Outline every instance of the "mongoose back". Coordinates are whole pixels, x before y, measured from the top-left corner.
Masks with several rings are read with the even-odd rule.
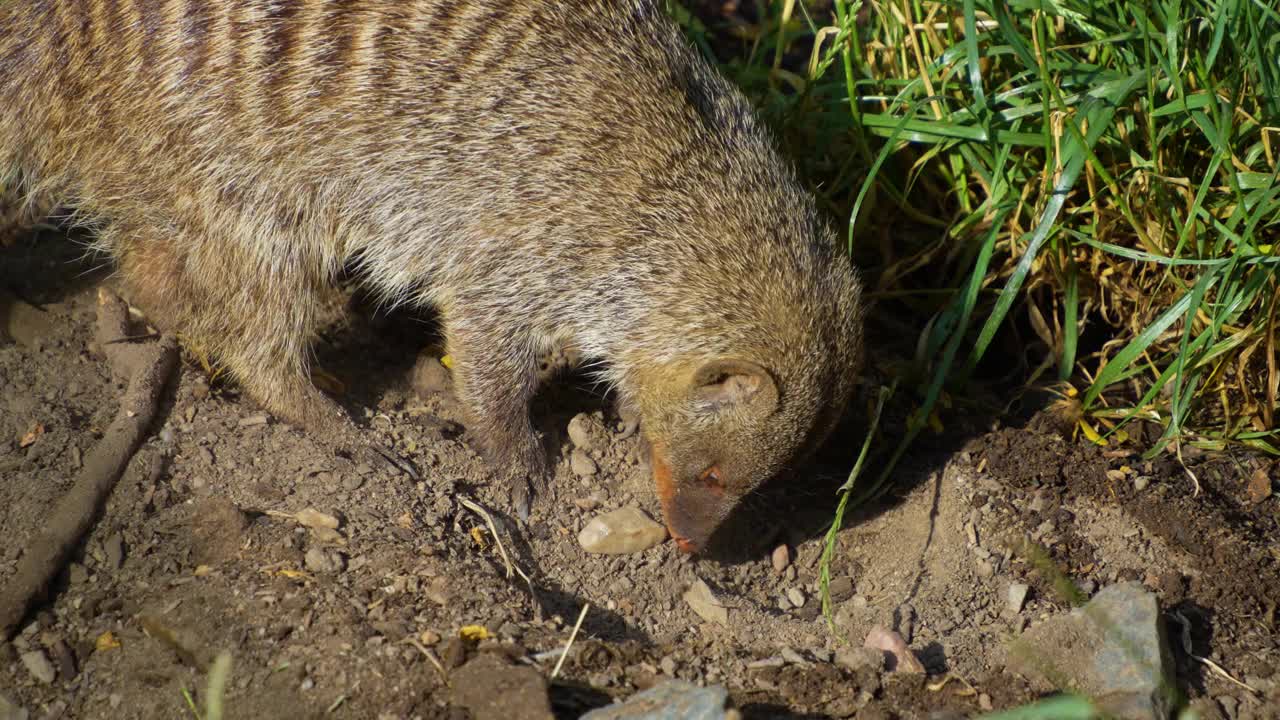
[[[682,549],[698,550],[738,500],[824,439],[852,393],[862,342],[859,280],[826,223],[744,98],[695,53],[654,0],[5,0],[0,8],[0,171],[29,197],[56,198],[98,228],[96,247],[114,258],[130,299],[161,326],[179,330],[211,350],[251,397],[281,418],[315,432],[360,432],[335,403],[313,386],[308,365],[319,297],[346,267],[389,304],[432,305],[439,310],[461,405],[494,466],[520,488],[538,486],[548,462],[529,415],[538,354],[555,345],[573,346],[638,415],[668,527]]]

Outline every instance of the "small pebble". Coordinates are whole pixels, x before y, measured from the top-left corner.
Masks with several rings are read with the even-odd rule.
[[[787,662],[793,664],[805,664],[806,662],[804,658],[798,652],[791,648],[787,647],[780,648],[780,656]]]
[[[582,528],[577,537],[580,546],[588,552],[606,554],[627,554],[640,552],[661,543],[667,536],[666,528],[653,520],[638,508],[629,506],[594,517]]]
[[[1008,608],[1013,615],[1021,612],[1029,590],[1029,586],[1024,583],[1011,583],[1008,588],[1007,595]]]
[[[598,472],[598,467],[586,451],[580,448],[575,448],[572,453],[570,462],[571,468],[575,475],[585,478],[593,476]]]
[[[695,613],[704,620],[724,626],[728,626],[728,610],[705,582],[699,579],[694,582],[682,597]]]
[[[986,693],[980,693],[978,699],[979,709],[985,712],[991,712],[994,708],[992,699],[990,695]]]
[[[659,663],[660,668],[664,674],[670,677],[674,677],[677,669],[676,663],[673,657],[669,655],[662,657]]]
[[[782,667],[786,662],[783,657],[773,656],[772,657],[760,659],[749,662],[746,666],[748,670],[756,670]]]
[[[891,654],[896,662],[891,669],[902,672],[923,674],[926,670],[910,649],[904,639],[900,634],[881,627],[875,627],[868,634],[864,642],[864,647],[878,649]]]
[[[787,568],[791,560],[791,554],[788,547],[785,543],[779,545],[773,550],[771,558],[773,568],[779,574],[783,573]]]
[[[118,570],[122,565],[124,557],[124,542],[121,533],[115,533],[104,540],[103,544],[103,548],[106,558],[108,569],[113,570]]]
[[[591,419],[586,413],[579,413],[569,422],[568,429],[568,434],[571,441],[575,447],[583,450],[590,451],[596,449],[592,434],[590,430],[591,426]]]
[[[1151,478],[1144,475],[1140,475],[1135,478],[1133,482],[1135,490],[1139,491],[1143,491],[1149,486]]]
[[[41,683],[46,685],[53,683],[57,676],[55,667],[42,650],[31,650],[20,655],[20,660],[32,676]]]
[[[318,547],[312,547],[305,553],[304,560],[306,568],[316,574],[323,574],[339,572],[343,569],[343,562],[339,553],[327,552],[323,549]]]
[[[787,590],[787,598],[794,607],[803,607],[806,601],[806,598],[803,592],[799,588],[793,587]]]

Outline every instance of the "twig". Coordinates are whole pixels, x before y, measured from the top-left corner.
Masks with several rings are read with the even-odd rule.
[[[559,659],[550,676],[551,680],[556,678],[563,664],[590,607],[590,603],[585,603],[573,628]]]
[[[536,593],[531,579],[519,566],[512,562],[506,551],[490,513],[479,504],[463,496],[458,496],[458,501],[465,507],[478,515],[486,522],[505,565],[508,579],[512,577],[513,571],[521,577],[526,583],[535,606],[537,619],[541,621],[541,607],[538,603]]]
[[[410,636],[403,641],[416,647],[439,672],[442,677],[447,677],[448,674],[440,661],[433,651],[429,649],[416,638]]]
[[[153,339],[161,337],[160,333],[156,332],[150,332],[143,334],[125,336],[103,341],[101,345],[109,345],[123,343],[130,343],[145,340]]]
[[[491,516],[483,507],[465,497],[458,497],[459,502],[465,507],[480,516],[486,523],[494,538],[500,554],[504,562],[508,578],[512,577],[513,570],[518,571],[521,576],[528,580],[524,573],[515,567],[506,552]]]
[[[1190,634],[1191,625],[1189,620],[1180,612],[1170,613],[1181,625],[1180,639],[1185,653],[1193,659],[1203,664],[1228,681],[1256,695],[1261,695],[1260,691],[1234,677],[1211,659],[1197,655],[1192,650]]]
[[[8,639],[35,600],[40,596],[93,523],[99,509],[145,437],[155,415],[160,395],[176,368],[178,355],[176,338],[166,334],[157,345],[116,345],[107,354],[116,373],[131,378],[117,415],[99,442],[87,456],[73,487],[59,502],[37,536],[31,540],[13,576],[0,594],[0,639]],[[99,291],[99,338],[111,331],[118,337],[127,321],[127,309],[118,297]]]

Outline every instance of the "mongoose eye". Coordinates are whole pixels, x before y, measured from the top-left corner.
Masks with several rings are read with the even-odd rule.
[[[699,474],[698,480],[713,490],[718,491],[723,491],[723,483],[720,476],[720,470],[718,465],[712,465]]]

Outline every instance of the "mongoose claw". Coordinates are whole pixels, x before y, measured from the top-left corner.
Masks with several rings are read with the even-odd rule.
[[[528,524],[532,509],[541,496],[545,494],[548,484],[547,473],[540,467],[526,475],[517,475],[510,480],[512,509],[521,522]]]
[[[517,481],[512,485],[511,494],[511,502],[514,513],[521,522],[527,524],[529,521],[533,494],[529,483],[522,481]]]

